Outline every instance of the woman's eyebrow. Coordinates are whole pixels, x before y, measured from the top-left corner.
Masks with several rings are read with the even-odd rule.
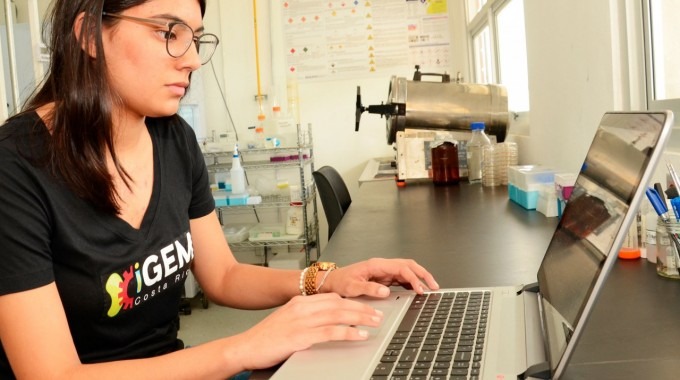
[[[152,17],[153,18],[160,18],[176,22],[180,22],[189,25],[186,21],[172,14],[168,14],[166,13],[164,14],[159,14]],[[201,26],[193,30],[197,33],[202,33],[205,29],[203,25],[201,25]]]

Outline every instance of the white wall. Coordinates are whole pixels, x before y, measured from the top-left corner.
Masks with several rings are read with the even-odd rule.
[[[618,58],[612,50],[612,38],[610,30],[611,12],[608,1],[570,0],[543,1],[527,0],[525,4],[530,104],[531,108],[530,136],[529,141],[521,146],[526,162],[536,162],[571,171],[578,171],[603,112],[623,107],[615,101],[616,84],[612,74],[614,60]]]
[[[579,170],[603,112],[613,110],[645,110],[644,75],[639,1],[631,0],[622,1],[560,0],[543,1],[537,0],[525,0],[530,102],[531,106],[530,137],[520,139],[522,156],[525,162],[548,164],[557,169],[575,172]],[[669,143],[666,156],[677,167],[680,163],[680,159],[677,154],[680,143],[676,133],[676,138]],[[665,182],[666,165],[658,165],[655,181]]]

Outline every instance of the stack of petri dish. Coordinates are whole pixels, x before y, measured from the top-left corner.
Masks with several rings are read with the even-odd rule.
[[[516,142],[505,142],[498,145],[502,146],[502,158],[503,164],[501,181],[503,185],[508,185],[508,167],[518,165],[518,148]]]
[[[489,145],[483,146],[482,151],[482,186],[496,186],[501,185],[501,174],[496,165],[496,152],[498,144],[493,144]]]
[[[483,147],[482,157],[482,186],[496,186],[508,184],[508,166],[518,165],[518,151],[517,144],[513,142],[504,142]]]

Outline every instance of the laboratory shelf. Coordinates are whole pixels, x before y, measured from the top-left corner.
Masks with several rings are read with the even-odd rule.
[[[237,248],[249,248],[266,247],[281,246],[298,245],[302,245],[306,244],[306,240],[301,238],[302,239],[288,240],[266,240],[254,242],[252,241],[246,241],[233,243],[229,243],[230,247]]]
[[[254,209],[269,209],[286,208],[290,207],[291,199],[289,195],[267,195],[262,197],[262,202],[258,204],[248,205],[220,206],[215,207],[221,212],[233,212],[250,211]],[[316,196],[315,188],[312,183],[307,187],[305,199],[307,203],[310,203]]]
[[[273,169],[289,167],[296,167],[308,165],[313,161],[309,158],[300,161],[298,160],[276,161],[266,161],[262,160],[256,161],[243,161],[242,165],[244,169],[251,169],[255,170],[268,169]],[[217,172],[228,171],[231,167],[231,163],[216,163],[208,166],[208,172]]]
[[[262,170],[267,177],[267,170],[272,171],[272,178],[277,174],[279,169],[297,169],[297,175],[299,186],[301,190],[300,198],[302,211],[302,225],[306,226],[299,239],[287,240],[287,238],[256,241],[245,241],[229,243],[232,248],[236,249],[259,248],[264,247],[265,263],[267,262],[267,255],[272,247],[299,245],[304,247],[305,260],[307,265],[319,258],[320,253],[317,248],[319,239],[317,202],[316,197],[316,188],[311,174],[314,170],[314,155],[312,135],[310,125],[308,134],[299,133],[301,129],[298,125],[298,145],[272,148],[247,148],[239,149],[241,163],[247,175],[249,171]],[[233,205],[216,207],[221,222],[224,214],[253,213],[259,223],[271,215],[277,215],[280,223],[281,213],[258,212],[265,209],[281,209],[290,208],[291,198],[290,194],[284,195],[270,195],[262,196],[262,202],[254,205]],[[229,150],[204,150],[203,154],[209,174],[230,171],[233,151]],[[317,257],[311,257],[313,247]],[[237,217],[242,218],[242,214]]]
[[[298,146],[281,147],[269,148],[257,148],[239,149],[239,152],[243,154],[264,154],[292,152],[297,152],[300,150],[305,150],[312,149],[312,145],[302,145]],[[230,157],[233,155],[233,151],[229,150],[224,150],[220,151],[203,151],[203,155],[206,157]]]

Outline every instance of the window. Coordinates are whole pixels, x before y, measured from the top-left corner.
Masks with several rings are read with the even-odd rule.
[[[19,111],[25,101],[43,77],[48,65],[48,57],[44,52],[46,48],[41,39],[41,30],[42,20],[49,7],[49,0],[25,0],[14,2],[5,1],[8,5],[0,10],[0,19],[3,23],[0,27],[0,53],[2,61],[0,65],[0,104],[4,104],[4,107],[0,107],[0,124],[8,117]],[[6,10],[10,10],[9,14],[5,14]],[[32,47],[40,46],[39,50]]]
[[[529,111],[527,56],[524,17],[524,9],[522,0],[515,0],[507,3],[504,7],[500,9],[496,17],[496,23],[498,31],[499,76],[501,84],[507,87],[509,95],[509,108],[515,111]]]
[[[467,0],[468,30],[471,42],[472,76],[476,83],[497,83],[505,86],[508,92],[509,109],[514,112],[524,112],[529,110],[528,80],[524,20],[524,5],[523,0]]]
[[[647,101],[649,109],[672,109],[676,115],[680,115],[680,30],[677,26],[676,16],[680,11],[680,0],[643,0],[645,27],[645,50],[647,89]]]
[[[488,26],[484,28],[473,37],[473,47],[474,77],[476,83],[494,83],[494,68],[492,62],[491,38]]]

